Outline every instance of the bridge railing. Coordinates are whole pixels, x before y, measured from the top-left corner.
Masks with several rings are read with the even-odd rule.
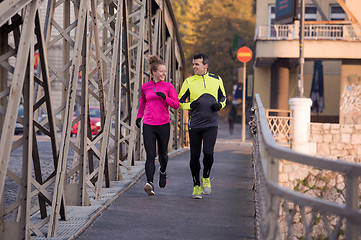
[[[361,29],[357,26],[350,25],[344,24],[305,24],[305,33],[304,38],[310,40],[335,40],[356,41],[360,41]],[[261,25],[256,28],[256,34],[255,38],[258,40],[295,40],[299,38],[299,25],[290,24],[282,25],[275,24],[273,25]]]
[[[264,108],[257,93],[254,104],[254,112],[250,126],[254,136],[253,155],[255,175],[257,239],[360,239],[361,232],[360,187],[361,165],[338,160],[331,160],[302,154],[277,144],[270,130]],[[283,186],[280,182],[281,175],[280,164],[285,161],[289,162],[297,166],[305,166],[314,174],[315,178],[296,179],[299,184],[309,185],[308,189],[303,191],[297,186],[293,188]],[[326,191],[328,181],[341,180],[340,187],[334,191]],[[298,175],[296,166],[291,173],[290,167],[288,174]],[[333,196],[339,196],[334,200]],[[314,190],[320,188],[319,192]],[[317,184],[317,180],[322,183]],[[328,194],[321,194],[327,192]]]

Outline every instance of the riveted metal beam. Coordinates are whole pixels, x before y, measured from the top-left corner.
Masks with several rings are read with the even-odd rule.
[[[0,2],[0,26],[1,39],[0,44],[0,158],[0,239],[29,239],[33,236],[44,237],[56,237],[58,222],[67,220],[66,209],[68,205],[88,206],[91,198],[100,198],[104,188],[109,187],[111,181],[122,181],[124,172],[129,174],[136,161],[144,161],[145,156],[141,131],[134,125],[139,103],[141,85],[149,80],[150,72],[147,62],[149,55],[158,55],[165,61],[168,69],[167,80],[173,84],[178,91],[184,76],[184,58],[176,26],[169,3],[159,0],[100,0],[72,1],[66,0],[42,2],[37,0],[4,1]],[[174,150],[186,144],[184,134],[182,112],[170,109],[172,139],[168,150]],[[92,108],[100,111],[99,122],[93,124]],[[22,134],[14,136],[16,124],[23,127]],[[43,138],[49,143],[46,155],[43,151]],[[18,115],[19,106],[24,109],[24,115]],[[36,69],[32,68],[37,60],[38,64]],[[14,153],[21,152],[21,159]]]

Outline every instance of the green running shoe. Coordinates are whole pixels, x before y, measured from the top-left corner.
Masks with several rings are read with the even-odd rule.
[[[192,195],[192,198],[199,199],[203,198],[202,197],[201,195],[202,193],[201,186],[197,186],[199,185],[195,186],[194,187]]]
[[[203,178],[202,176],[202,182],[203,192],[206,194],[210,194],[211,192],[211,182],[210,178]]]

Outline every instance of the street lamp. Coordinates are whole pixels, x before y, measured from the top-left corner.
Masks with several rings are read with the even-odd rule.
[[[304,70],[304,43],[305,23],[305,0],[300,0],[301,8],[300,30],[299,31],[299,66],[298,85],[298,97],[304,97],[304,80],[303,76]]]

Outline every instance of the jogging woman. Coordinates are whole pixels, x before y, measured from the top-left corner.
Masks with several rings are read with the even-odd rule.
[[[149,62],[151,73],[151,77],[150,81],[142,85],[140,101],[137,117],[136,124],[138,128],[141,126],[141,121],[143,117],[143,139],[146,152],[145,173],[146,171],[147,182],[144,187],[144,191],[150,196],[155,195],[154,188],[155,159],[156,155],[156,143],[158,143],[158,157],[160,165],[159,172],[159,187],[163,189],[166,185],[166,171],[168,160],[168,145],[170,133],[170,121],[168,108],[169,106],[175,109],[179,109],[179,103],[176,91],[171,83],[165,82],[166,72],[165,62],[156,56],[149,57]]]

